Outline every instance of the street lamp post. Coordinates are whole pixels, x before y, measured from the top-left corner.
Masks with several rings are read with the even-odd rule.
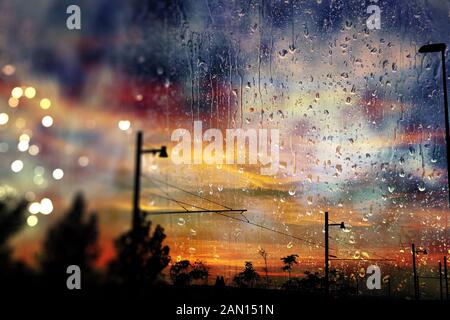
[[[166,146],[163,146],[159,149],[143,149],[143,135],[141,131],[138,131],[136,137],[135,163],[134,178],[133,201],[132,229],[132,230],[136,231],[140,225],[142,217],[140,207],[141,174],[142,167],[141,162],[141,155],[149,153],[155,155],[159,154],[159,157],[164,158],[168,158],[167,150]]]
[[[448,280],[447,263],[447,258],[448,257],[444,256],[444,278],[446,290],[446,300],[449,300],[449,293]]]
[[[342,229],[345,229],[345,224],[343,223],[345,222],[329,224],[329,216],[328,212],[325,212],[325,292],[328,297],[329,293],[329,227],[332,226],[338,226]]]
[[[446,133],[445,136],[446,148],[447,170],[448,175],[447,178],[449,198],[449,204],[450,202],[450,143],[449,138],[450,140],[449,117],[448,104],[447,81],[445,59],[446,43],[435,43],[431,44],[425,45],[419,48],[419,53],[432,53],[439,52],[441,53],[442,69],[443,82],[444,100],[445,129]],[[447,243],[448,215],[446,213],[445,239]]]
[[[440,260],[439,263],[439,274],[440,290],[440,300],[443,301],[443,289],[442,268],[442,264]]]
[[[420,297],[420,290],[419,286],[418,279],[416,264],[416,255],[420,253],[427,254],[428,254],[427,250],[425,249],[423,250],[415,249],[415,245],[413,242],[411,246],[412,248],[412,255],[413,267],[414,287],[414,292],[415,298],[417,301]]]

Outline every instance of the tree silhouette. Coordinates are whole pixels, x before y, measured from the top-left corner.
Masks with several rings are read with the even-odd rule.
[[[170,263],[169,248],[167,245],[163,246],[163,242],[166,237],[164,230],[161,226],[157,225],[151,236],[151,221],[142,221],[135,229],[127,231],[116,240],[115,244],[117,255],[116,259],[111,262],[109,268],[111,278],[121,284],[132,285],[134,286],[154,283],[160,273]]]
[[[233,280],[239,288],[240,287],[253,287],[255,283],[260,277],[258,273],[255,270],[251,261],[246,261],[244,270],[235,276]]]
[[[223,276],[217,276],[215,282],[214,286],[217,288],[224,288],[225,286],[225,281]]]
[[[324,279],[318,272],[312,273],[308,271],[305,271],[305,276],[304,278],[300,280],[300,286],[302,290],[308,293],[319,293],[323,291],[322,286]]]
[[[301,280],[300,280],[297,278],[293,278],[286,281],[286,282],[282,284],[282,289],[290,291],[297,291],[301,290]]]
[[[66,270],[69,265],[78,265],[83,275],[82,279],[90,279],[94,274],[94,264],[98,256],[99,251],[98,244],[98,223],[96,213],[86,217],[86,203],[82,194],[78,193],[75,197],[71,207],[61,220],[51,227],[46,235],[40,259],[40,264],[44,278],[52,283],[65,288],[67,275]]]
[[[302,279],[296,278],[292,278],[286,281],[282,286],[283,289],[291,291],[299,291],[306,294],[318,294],[323,292],[322,286],[324,281],[324,278],[320,276],[319,272],[314,273],[308,272],[310,271],[305,271],[305,277],[301,278]]]
[[[192,280],[203,280],[206,284],[208,279],[209,273],[208,267],[201,261],[197,261],[192,264],[187,260],[182,260],[173,264],[170,270],[170,276],[173,284],[178,285],[186,285],[190,284]]]
[[[299,262],[297,261],[298,255],[296,254],[291,254],[293,255],[289,255],[280,259],[284,264],[284,265],[282,268],[283,271],[288,272],[289,277],[287,278],[290,279],[291,277],[291,272],[294,264],[296,264]]]
[[[189,270],[191,265],[189,261],[190,260],[181,260],[172,265],[171,269],[170,270],[170,276],[174,285],[187,285],[189,284],[191,279]]]
[[[353,286],[353,282],[351,278],[347,275],[341,271],[336,269],[332,269],[331,271],[330,269],[330,284],[334,286],[335,290],[339,295],[340,296],[347,296],[351,294],[358,294],[357,289]]]
[[[192,280],[198,280],[203,281],[206,285],[208,281],[209,272],[209,269],[205,263],[201,261],[197,260],[191,266],[190,276]]]
[[[27,205],[26,201],[17,202],[12,199],[8,198],[7,199],[0,201],[0,283],[5,286],[14,285],[18,285],[17,280],[25,283],[28,281],[23,277],[30,275],[31,272],[23,263],[12,260],[11,255],[12,250],[8,244],[8,240],[20,230],[24,226],[25,220],[25,210]]]
[[[264,265],[263,271],[265,272],[266,284],[268,288],[269,285],[268,268],[267,259],[268,261],[268,253],[265,249],[261,248],[259,248],[258,252],[261,257],[263,258],[265,267]]]

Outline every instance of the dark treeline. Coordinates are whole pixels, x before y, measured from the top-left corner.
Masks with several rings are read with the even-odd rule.
[[[67,267],[71,265],[78,265],[82,273],[82,287],[86,288],[113,287],[117,288],[130,287],[144,287],[156,284],[167,284],[161,275],[163,270],[170,265],[169,276],[171,283],[176,286],[200,285],[205,286],[209,284],[210,276],[209,268],[205,262],[199,260],[192,262],[187,260],[171,261],[170,250],[164,243],[166,236],[162,227],[158,225],[153,228],[151,222],[143,221],[136,230],[130,230],[118,236],[115,241],[116,256],[102,272],[96,270],[95,265],[100,250],[98,242],[99,235],[97,213],[87,213],[86,204],[82,193],[75,196],[71,206],[62,218],[50,227],[44,238],[42,249],[37,259],[37,268],[33,269],[23,263],[12,258],[12,250],[7,241],[24,227],[27,202],[8,199],[0,200],[0,286],[5,287],[16,287],[32,285],[66,291]],[[280,267],[287,275],[287,280],[280,287],[285,290],[309,293],[322,293],[324,288],[324,278],[318,273],[304,271],[302,278],[292,277],[292,272],[299,261],[299,255],[292,254],[281,258]],[[268,275],[267,261],[269,253],[261,248],[259,253],[264,260],[263,277],[258,273],[251,261],[246,261],[243,270],[237,274],[227,284],[223,276],[217,276],[214,283],[215,287],[235,286],[241,288],[281,288],[274,284]],[[335,291],[344,294],[356,294],[355,280],[335,270],[330,271],[330,282]]]

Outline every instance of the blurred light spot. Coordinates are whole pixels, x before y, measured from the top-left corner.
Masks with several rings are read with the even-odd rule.
[[[53,124],[53,118],[50,116],[44,116],[42,120],[42,125],[45,127],[51,127]]]
[[[125,131],[129,129],[131,125],[130,121],[126,120],[121,120],[120,122],[119,120],[118,126],[120,130]]]
[[[30,136],[27,134],[23,134],[19,137],[19,141],[24,141],[29,142],[30,140]]]
[[[10,76],[14,74],[15,72],[15,67],[12,65],[6,64],[8,65],[3,66],[2,70],[3,74],[7,75],[5,76]]]
[[[34,202],[30,204],[29,209],[28,209],[31,214],[38,214],[40,212],[41,208],[41,206],[39,202]]]
[[[29,142],[24,140],[23,140],[18,143],[18,150],[22,152],[26,152],[28,150],[29,146]]]
[[[17,107],[19,103],[19,100],[13,97],[10,97],[8,101],[9,106],[13,108]]]
[[[61,180],[63,178],[64,174],[63,170],[59,168],[58,168],[54,170],[52,175],[55,180]]]
[[[12,162],[11,166],[11,170],[16,173],[20,172],[23,168],[23,166],[24,166],[22,161],[20,160],[14,160],[16,161]]]
[[[45,169],[41,166],[36,166],[34,170],[34,173],[37,175],[43,175],[45,173]]]
[[[12,97],[18,99],[22,97],[23,95],[23,89],[19,87],[16,87],[12,89],[11,94]]]
[[[33,87],[27,87],[24,92],[25,96],[26,97],[30,99],[34,98],[36,95],[36,89]]]
[[[40,186],[44,185],[45,181],[45,180],[41,175],[37,175],[33,178],[33,182],[37,185]]]
[[[43,109],[49,109],[51,106],[51,101],[49,99],[45,98],[43,99],[41,99],[40,103],[40,107]]]
[[[8,123],[9,119],[9,118],[8,114],[4,113],[0,113],[0,125],[4,125]]]
[[[33,227],[37,225],[38,221],[38,220],[37,216],[33,215],[32,215],[27,218],[27,222],[28,226]]]
[[[80,156],[78,160],[78,164],[82,167],[84,167],[88,166],[89,162],[89,158],[85,156]]]
[[[28,150],[29,154],[33,156],[35,156],[39,154],[39,150],[40,151],[38,146],[36,145],[31,145]]]
[[[43,198],[40,203],[40,212],[45,215],[52,213],[53,209],[53,205],[51,200],[47,198]]]

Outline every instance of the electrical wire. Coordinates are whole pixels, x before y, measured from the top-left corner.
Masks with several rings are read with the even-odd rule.
[[[236,217],[230,216],[222,212],[212,212],[219,215],[241,222],[275,233],[286,236],[299,241],[312,245],[325,248],[325,246],[319,243],[306,239],[292,235],[291,234],[276,230],[254,222],[250,221],[246,216],[241,213],[244,216],[245,220]],[[176,186],[163,182],[161,180],[149,177],[144,175],[144,177],[148,179],[153,182],[152,184],[161,190],[158,186],[155,185],[154,180],[161,184],[165,184],[173,188],[186,193],[202,199],[228,209],[228,210],[232,210],[232,208],[218,203],[209,199],[200,196]],[[166,197],[150,192],[150,194],[172,201],[203,210],[207,211],[212,209],[203,208],[198,206],[170,198],[171,197]],[[337,250],[333,248],[329,248],[329,250]],[[185,213],[189,213],[188,209]],[[223,211],[226,212],[226,210]]]

